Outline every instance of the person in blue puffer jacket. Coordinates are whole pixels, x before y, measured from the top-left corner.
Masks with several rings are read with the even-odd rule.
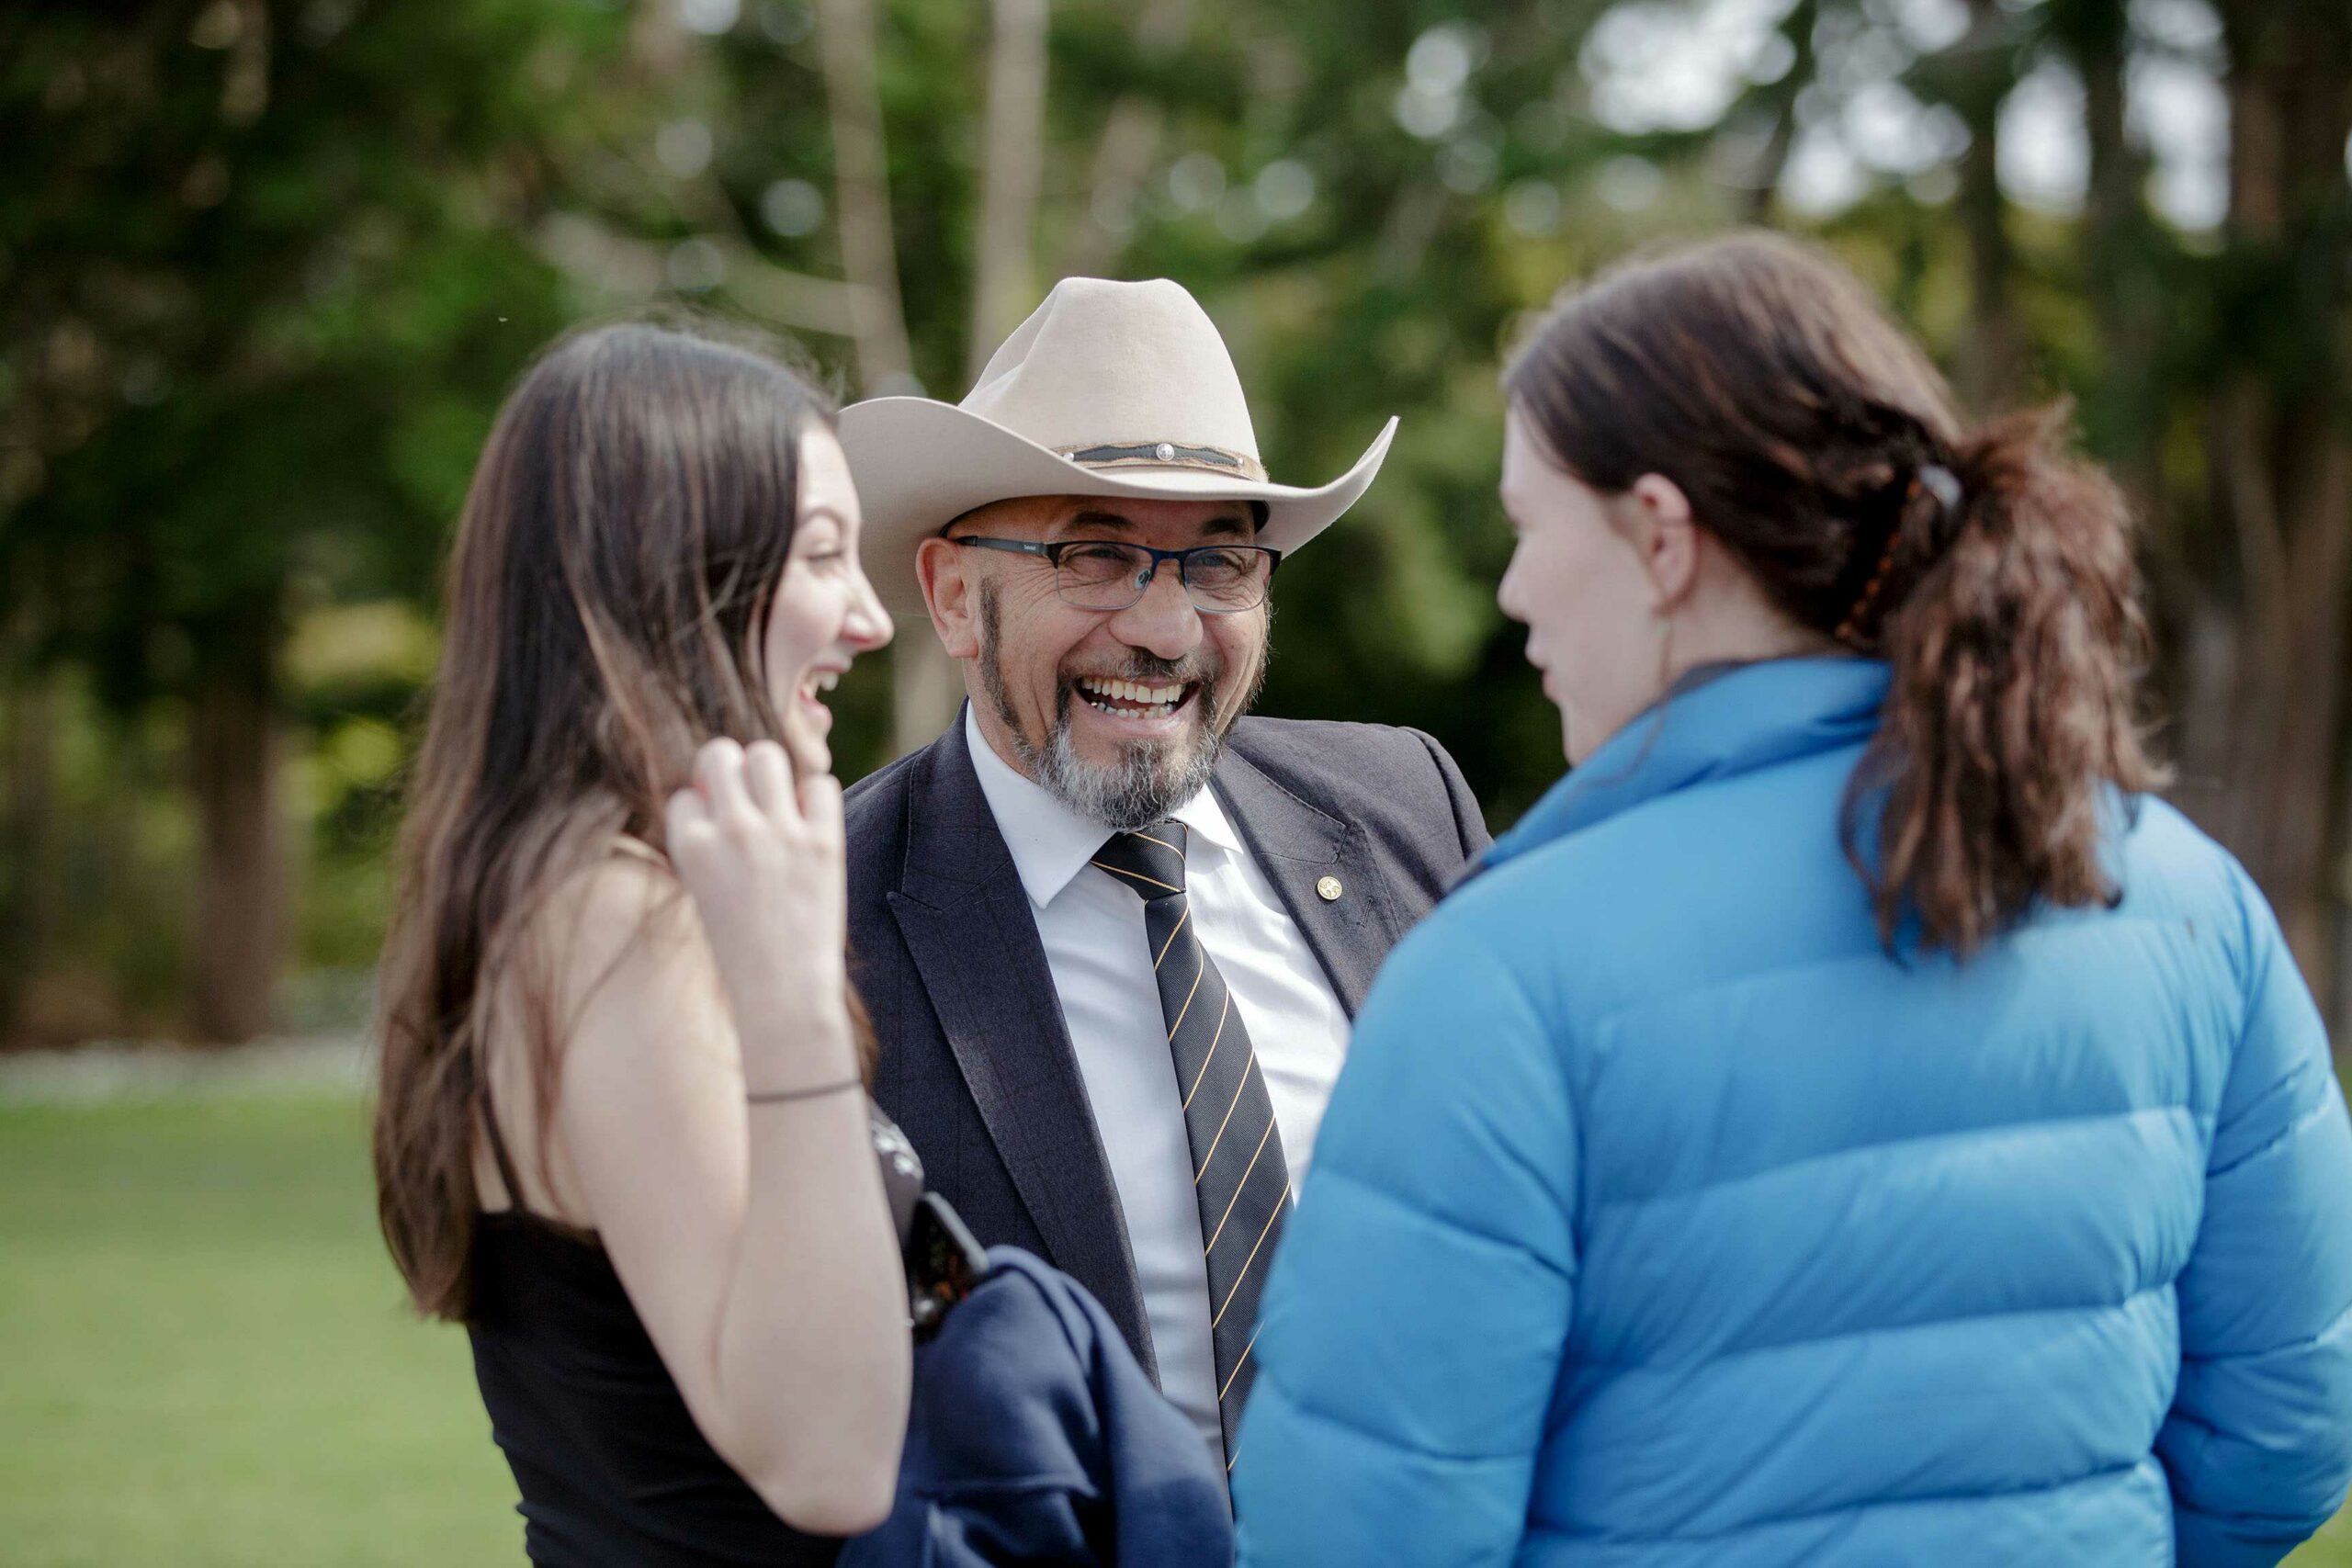
[[[1556,308],[1510,370],[1502,494],[1519,539],[1499,594],[1562,716],[1571,772],[1393,955],[1368,999],[1266,1295],[1234,1480],[1243,1561],[1265,1568],[1329,1565],[2270,1564],[2327,1519],[2352,1482],[2352,1134],[2318,1015],[2264,898],[2233,860],[2161,801],[2132,713],[2141,627],[2125,507],[2047,412],[1964,429],[1937,373],[1842,269],[1791,242],[1740,236],[1625,266]]]

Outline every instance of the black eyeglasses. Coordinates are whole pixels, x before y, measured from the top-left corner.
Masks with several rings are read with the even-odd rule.
[[[1259,546],[1213,545],[1171,551],[1116,541],[1080,539],[1047,543],[988,536],[959,536],[950,541],[957,545],[1007,551],[1043,558],[1054,566],[1057,596],[1076,607],[1095,611],[1121,611],[1140,601],[1163,561],[1173,561],[1192,605],[1202,614],[1224,615],[1261,605],[1282,551]]]

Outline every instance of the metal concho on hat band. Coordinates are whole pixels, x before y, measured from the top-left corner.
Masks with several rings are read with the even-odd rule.
[[[1266,471],[1257,458],[1224,448],[1162,442],[1101,445],[1067,449],[1060,453],[1066,459],[1090,468],[1102,468],[1130,467],[1182,467],[1235,474],[1256,482],[1267,482]]]

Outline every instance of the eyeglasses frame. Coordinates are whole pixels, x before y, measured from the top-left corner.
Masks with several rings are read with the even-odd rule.
[[[1017,553],[1046,560],[1057,571],[1056,592],[1075,607],[1104,614],[1119,613],[1142,601],[1164,561],[1177,562],[1180,585],[1195,612],[1205,615],[1246,613],[1266,604],[1266,596],[1250,604],[1227,608],[1204,605],[1195,598],[1189,579],[1190,558],[1215,551],[1249,548],[1270,558],[1265,585],[1268,593],[1284,552],[1272,547],[1252,544],[1211,544],[1170,550],[1117,539],[1077,538],[1046,542],[982,536],[950,536],[951,544]],[[1145,553],[1150,558],[1136,582],[1135,596],[1125,604],[1107,607],[1080,605],[1064,596],[1058,580],[1061,553],[1077,547],[1107,545]]]

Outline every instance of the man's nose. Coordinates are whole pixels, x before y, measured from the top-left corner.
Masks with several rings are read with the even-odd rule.
[[[1203,640],[1202,616],[1190,602],[1177,561],[1162,559],[1139,601],[1112,618],[1111,630],[1121,640],[1167,660],[1187,656]]]

